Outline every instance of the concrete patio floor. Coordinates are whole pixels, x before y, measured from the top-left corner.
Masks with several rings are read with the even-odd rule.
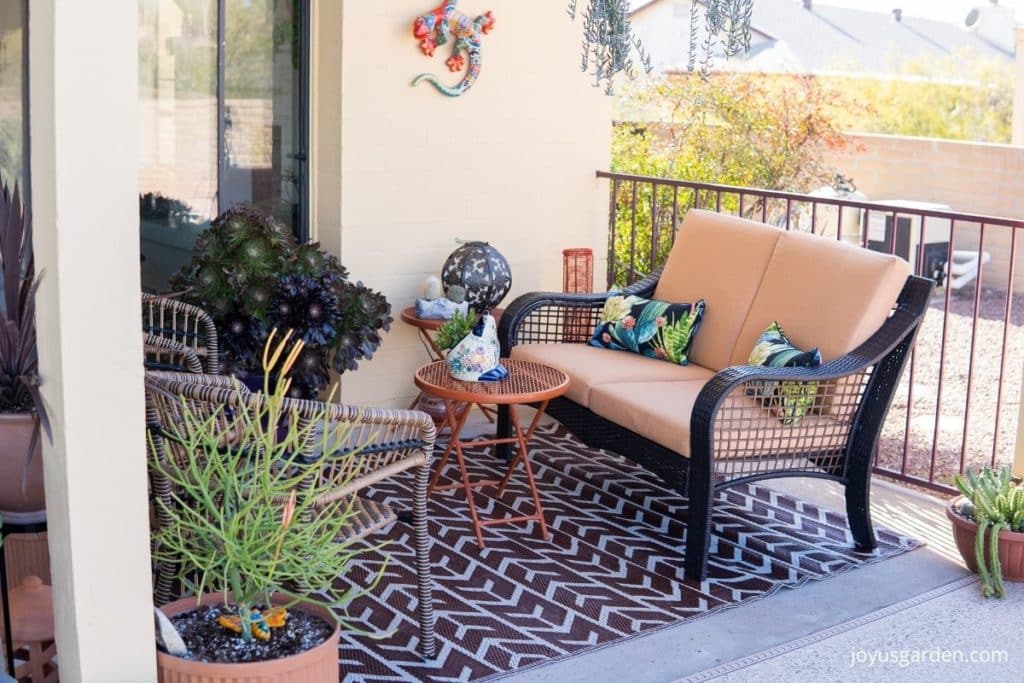
[[[872,507],[875,523],[921,540],[927,545],[904,555],[721,612],[581,655],[502,678],[518,682],[563,682],[628,681],[632,683],[711,680],[746,681],[801,681],[876,680],[881,675],[897,680],[981,680],[986,681],[1019,680],[1020,655],[1011,650],[1020,627],[1024,586],[1011,586],[1006,601],[982,600],[974,577],[965,569],[951,538],[943,500],[881,480],[874,481]],[[965,653],[980,649],[1009,649],[1007,664],[910,664],[853,662],[879,652],[935,649]],[[777,479],[765,484],[823,507],[843,511],[842,487],[827,481],[804,479]],[[469,432],[488,432],[486,423],[477,420]]]

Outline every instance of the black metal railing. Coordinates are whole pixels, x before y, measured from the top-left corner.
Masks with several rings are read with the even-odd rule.
[[[1024,220],[949,211],[918,203],[886,203],[621,174],[599,171],[597,175],[610,181],[609,228],[607,280],[609,288],[632,283],[664,264],[686,211],[697,208],[742,216],[789,230],[801,230],[907,258],[918,274],[935,279],[940,285],[887,420],[876,463],[875,473],[943,492],[953,492],[952,476],[973,467],[1013,462],[1024,352],[1024,298],[1014,294],[1017,247]]]

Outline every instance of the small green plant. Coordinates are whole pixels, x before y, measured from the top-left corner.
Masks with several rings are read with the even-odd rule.
[[[437,336],[435,342],[440,350],[445,351],[452,349],[463,339],[471,333],[478,317],[471,308],[466,316],[457,310],[451,319],[447,321],[438,328]]]
[[[154,439],[150,436],[151,468],[171,484],[170,502],[158,497],[157,503],[170,520],[154,533],[156,559],[176,564],[183,584],[200,596],[205,592],[222,593],[240,621],[242,639],[252,639],[252,609],[269,604],[271,594],[285,595],[293,601],[332,607],[347,605],[356,593],[352,587],[341,592],[332,587],[336,579],[345,573],[350,562],[369,548],[338,540],[354,514],[352,496],[337,496],[351,477],[341,459],[358,457],[349,427],[330,422],[325,408],[322,415],[300,419],[287,398],[291,380],[286,377],[304,350],[302,339],[288,347],[291,332],[277,343],[272,331],[264,348],[265,393],[253,395],[253,401],[200,415],[182,400],[180,423],[163,426],[164,458],[158,457]],[[309,439],[318,444],[319,457],[309,462]]]
[[[1000,532],[1006,530],[1019,532],[1024,531],[1024,489],[1019,478],[1012,477],[1010,467],[1004,466],[998,472],[986,466],[979,472],[968,471],[966,477],[956,475],[955,484],[966,500],[960,504],[958,511],[961,515],[975,521],[978,525],[975,549],[975,556],[981,581],[982,594],[986,597],[1006,597],[998,551]],[[986,534],[990,540],[989,557],[985,558],[985,546]]]

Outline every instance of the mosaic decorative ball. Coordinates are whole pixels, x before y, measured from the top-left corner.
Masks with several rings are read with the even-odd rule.
[[[442,281],[446,290],[454,286],[462,286],[466,292],[466,299],[475,311],[482,312],[497,307],[510,291],[512,282],[511,271],[508,262],[496,249],[485,242],[467,242],[454,251],[447,259],[442,270]]]

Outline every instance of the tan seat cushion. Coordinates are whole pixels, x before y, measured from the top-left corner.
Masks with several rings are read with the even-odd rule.
[[[862,343],[881,326],[890,313],[910,271],[909,264],[903,259],[805,233],[783,232],[750,309],[731,355],[730,364],[745,364],[758,336],[774,321],[778,322],[794,345],[800,348],[819,347],[825,362],[849,352]]]
[[[705,381],[714,375],[712,371],[694,364],[682,366],[628,352],[591,347],[584,344],[529,344],[513,347],[511,358],[544,363],[563,370],[570,376],[570,386],[566,397],[588,408],[593,387],[613,382],[636,381],[653,382],[691,380]]]
[[[655,292],[655,299],[671,302],[691,302],[703,298],[707,304],[703,320],[694,338],[690,358],[694,363],[718,371],[728,366],[739,335],[782,232],[777,228],[731,216],[700,210],[691,210],[686,215]]]
[[[696,400],[706,380],[671,382],[624,382],[596,387],[591,391],[589,408],[595,413],[686,457],[690,455],[690,418]],[[736,420],[732,427],[716,434],[715,458],[780,457],[797,453],[823,453],[842,448],[845,444],[848,430],[845,424],[824,416],[807,416],[793,426],[786,426],[754,400],[741,395],[732,395],[718,420]],[[622,444],[623,453],[628,454],[629,444]]]

